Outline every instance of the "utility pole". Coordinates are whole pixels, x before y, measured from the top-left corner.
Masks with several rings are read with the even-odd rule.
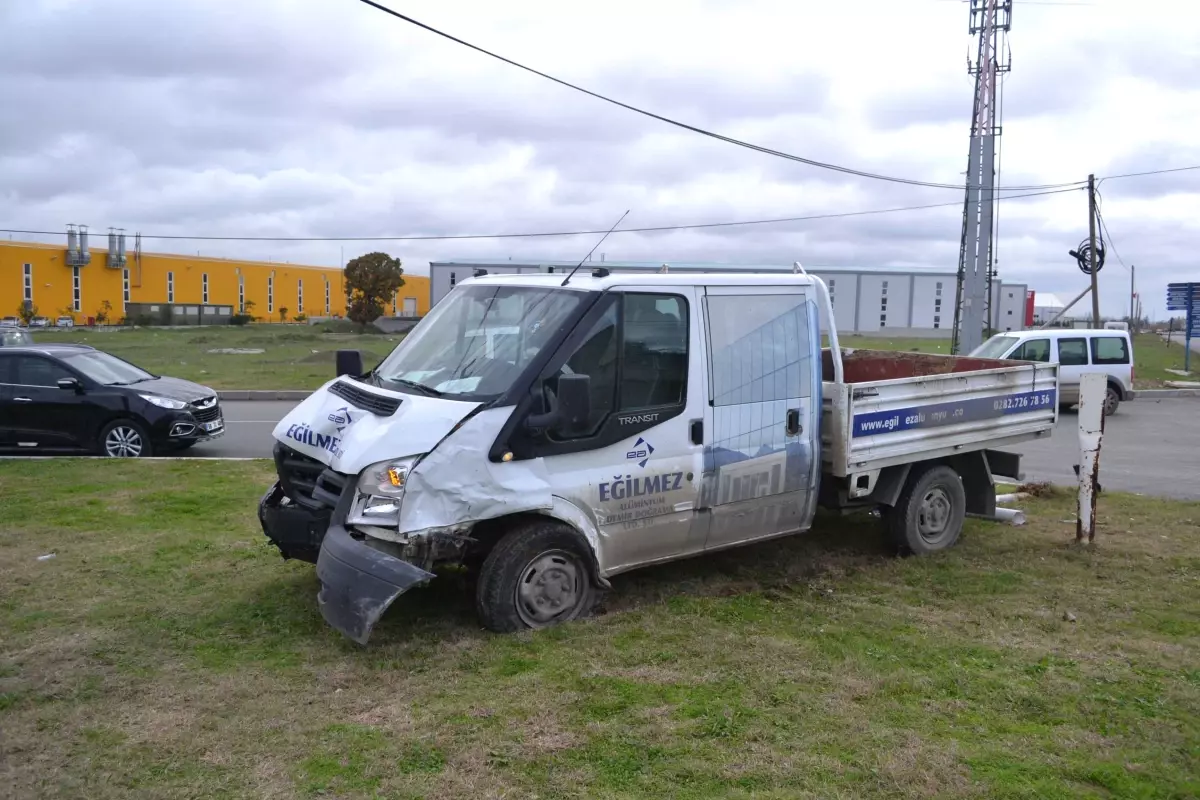
[[[1135,272],[1135,265],[1130,264],[1131,283],[1130,292],[1130,316],[1129,325],[1131,331],[1136,331],[1136,295]]]
[[[1098,282],[1096,230],[1096,205],[1095,182],[1094,174],[1088,175],[1089,229],[1089,263],[1091,283],[1092,305],[1093,312],[1092,317],[1093,327],[1098,327],[1100,318],[1098,290]]]
[[[1010,30],[1013,0],[969,0],[969,32],[976,40],[973,45],[974,53],[968,57],[968,73],[975,77],[975,91],[971,126],[960,255],[957,274],[952,350],[956,354],[968,353],[983,342],[985,328],[992,327],[994,315],[991,308],[993,282],[996,277],[993,263],[994,247],[994,214],[997,197],[996,185],[997,147],[1001,130],[1000,75],[1011,70],[1011,59],[1007,51],[1007,35]]]

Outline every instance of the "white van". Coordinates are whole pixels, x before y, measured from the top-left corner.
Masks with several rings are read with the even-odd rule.
[[[975,357],[1059,363],[1059,403],[1065,407],[1078,403],[1081,378],[1084,373],[1099,372],[1108,376],[1108,387],[1104,409],[1106,415],[1114,413],[1121,401],[1133,398],[1134,373],[1132,343],[1128,331],[1105,329],[1036,329],[995,335],[968,355]]]

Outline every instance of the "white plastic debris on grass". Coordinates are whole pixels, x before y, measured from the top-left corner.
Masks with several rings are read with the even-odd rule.
[[[1003,508],[998,507],[995,513],[998,520],[1005,522],[1014,526],[1020,526],[1025,524],[1026,518],[1022,510]]]
[[[266,351],[261,348],[215,348],[207,351],[207,353],[212,354],[247,355],[254,354],[261,354]]]
[[[36,557],[36,561],[47,561],[55,558],[57,554],[53,553],[49,553]]]

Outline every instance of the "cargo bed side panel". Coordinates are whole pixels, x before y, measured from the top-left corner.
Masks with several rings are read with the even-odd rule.
[[[823,448],[826,469],[836,475],[842,475],[981,449],[1000,447],[1050,434],[1058,417],[1057,364],[1025,364],[992,369],[850,384],[825,384]]]

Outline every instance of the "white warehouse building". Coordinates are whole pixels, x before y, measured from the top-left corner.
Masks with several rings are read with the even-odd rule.
[[[904,267],[859,267],[805,266],[806,271],[822,278],[830,289],[838,331],[842,333],[877,333],[882,331],[895,336],[949,336],[953,326],[956,270]],[[534,273],[539,272],[568,273],[578,261],[532,260],[463,259],[430,262],[431,308],[459,282],[482,270],[490,274]],[[585,263],[580,270],[604,268],[612,272],[703,272],[748,271],[793,273],[794,265],[728,264],[709,262],[645,262],[600,260]],[[1023,284],[1001,284],[996,282],[993,294],[993,328],[1000,330],[1019,330],[1024,327],[1027,287]],[[822,329],[828,329],[828,321],[822,317]]]

